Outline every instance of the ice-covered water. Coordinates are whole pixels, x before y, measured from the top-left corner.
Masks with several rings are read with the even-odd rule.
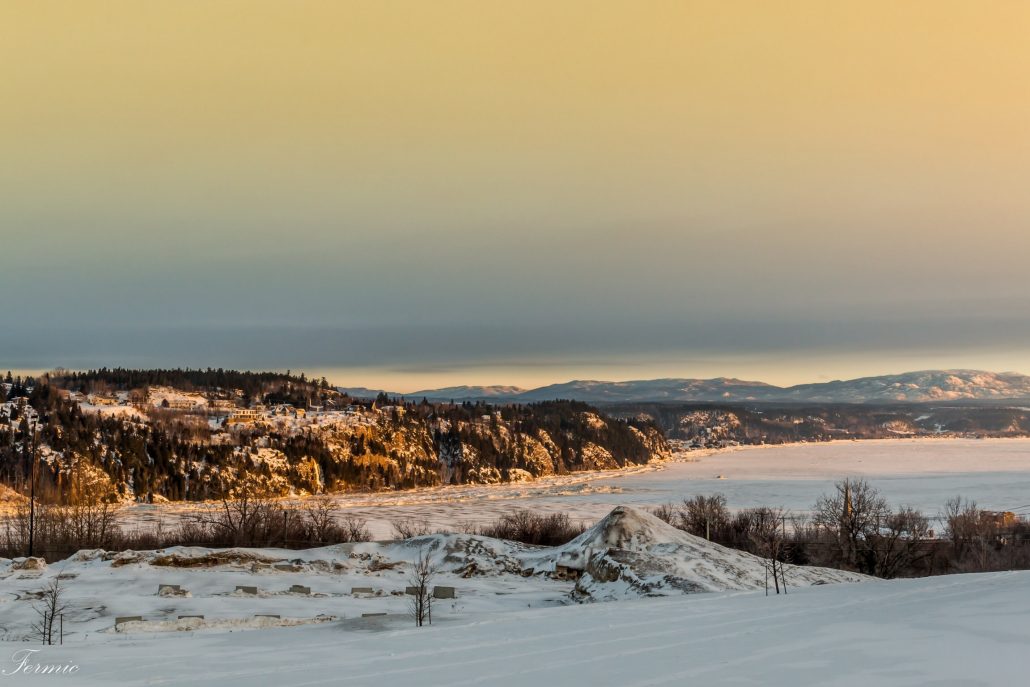
[[[367,519],[376,537],[388,537],[392,531],[391,521],[407,517],[427,521],[437,528],[459,529],[464,523],[483,523],[520,507],[542,512],[569,512],[574,518],[594,522],[619,504],[649,507],[698,494],[723,493],[732,509],[766,505],[808,512],[819,496],[832,490],[834,482],[846,476],[862,476],[871,482],[895,505],[911,505],[936,515],[949,497],[960,494],[985,508],[1030,513],[1030,439],[970,440],[919,439],[827,443],[745,448],[715,452],[686,454],[686,459],[621,471],[586,473],[545,479],[530,483],[492,486],[467,485],[388,493],[341,495],[337,498],[344,511]],[[182,510],[180,506],[138,506],[130,508],[129,518],[138,522],[166,521]]]

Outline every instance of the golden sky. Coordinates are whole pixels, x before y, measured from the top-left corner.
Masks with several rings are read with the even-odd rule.
[[[8,345],[18,368],[49,365],[30,356],[61,322],[88,341],[87,329],[306,327],[341,331],[338,357],[322,349],[277,364],[282,348],[251,335],[255,365],[369,369],[362,382],[390,375],[453,383],[504,371],[504,382],[553,381],[566,368],[624,377],[642,369],[678,376],[769,367],[769,381],[800,381],[923,360],[997,364],[1029,371],[1030,239],[1030,2],[283,2],[73,0],[0,4],[0,233],[0,293],[18,292],[41,264],[50,276],[29,299],[4,299],[0,315],[25,327]],[[408,340],[438,342],[377,356],[345,342],[400,333]],[[463,359],[454,359],[452,343],[418,328],[462,330]],[[859,346],[840,330],[874,332]],[[47,354],[75,364],[72,347]],[[203,360],[202,346],[183,357]]]

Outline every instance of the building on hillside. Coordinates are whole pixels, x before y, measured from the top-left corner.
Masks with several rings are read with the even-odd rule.
[[[262,417],[263,411],[252,408],[236,408],[229,416],[226,421],[227,424],[244,423],[250,423],[255,421]]]
[[[290,416],[298,418],[303,418],[307,412],[303,408],[299,408],[288,404],[281,404],[276,406],[275,406],[270,410],[270,414],[274,416]]]
[[[981,515],[985,521],[989,523],[999,530],[1005,530],[1010,529],[1018,523],[1018,517],[1014,512],[1006,511],[982,511]]]
[[[169,409],[178,410],[195,410],[206,404],[202,399],[189,398],[185,398],[183,399],[167,399],[161,404]]]

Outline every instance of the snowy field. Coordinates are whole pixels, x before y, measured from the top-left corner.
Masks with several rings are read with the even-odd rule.
[[[915,506],[931,516],[938,513],[946,500],[958,493],[988,509],[1030,513],[1030,439],[959,440],[955,439],[899,439],[743,448],[684,454],[683,459],[619,471],[584,473],[510,485],[467,485],[374,494],[341,495],[337,498],[344,511],[367,519],[375,537],[384,538],[392,534],[391,521],[409,517],[427,521],[438,529],[455,529],[462,523],[486,523],[516,508],[530,508],[542,512],[569,512],[574,518],[593,523],[618,504],[648,507],[698,494],[724,493],[733,509],[762,505],[786,508],[796,512],[808,512],[820,495],[831,491],[835,481],[847,476],[864,476],[894,504]],[[132,505],[124,515],[126,521],[142,524],[173,520],[184,509],[183,505]]]
[[[942,686],[1023,684],[1030,664],[1030,572],[951,576],[916,580],[813,587],[778,597],[759,593],[727,593],[514,611],[502,614],[447,614],[431,627],[416,629],[398,618],[247,631],[218,630],[156,634],[109,635],[100,640],[44,648],[32,661],[79,666],[75,676],[5,676],[9,684],[142,685],[280,686],[351,685],[533,685],[824,685]],[[0,649],[9,654],[28,645],[2,643]]]

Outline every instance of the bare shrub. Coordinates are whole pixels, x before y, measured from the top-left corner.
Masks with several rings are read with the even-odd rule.
[[[526,510],[517,510],[500,518],[496,521],[481,528],[480,535],[541,546],[555,546],[567,543],[584,532],[586,528],[581,524],[574,524],[567,513],[541,514]]]
[[[675,505],[667,503],[657,505],[650,510],[651,514],[668,524],[678,527],[679,513]]]
[[[412,518],[404,518],[399,520],[393,521],[391,523],[394,533],[396,539],[411,539],[416,537],[425,536],[432,533],[432,529],[429,524],[425,521]]]
[[[197,530],[206,529],[214,541],[227,546],[267,546],[277,543],[286,544],[291,515],[265,493],[256,481],[248,477],[242,480],[219,505],[203,509],[186,517],[194,519],[194,526]]]
[[[367,521],[357,516],[350,515],[341,518],[338,529],[339,533],[336,538],[338,542],[363,542],[372,541],[372,534],[367,525]]]
[[[307,544],[329,544],[371,541],[372,535],[364,519],[353,515],[339,516],[340,507],[337,501],[329,496],[318,496],[309,500],[304,510],[304,522]]]

